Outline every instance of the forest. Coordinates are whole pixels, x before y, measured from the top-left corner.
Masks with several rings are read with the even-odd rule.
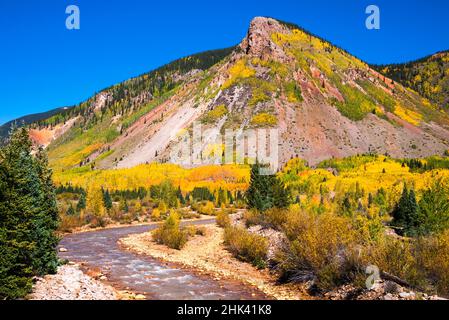
[[[180,226],[181,219],[195,219],[202,215],[215,216],[219,225],[224,228],[224,244],[238,258],[261,268],[275,268],[282,282],[303,281],[313,277],[319,290],[329,290],[345,283],[359,283],[366,266],[372,264],[422,290],[447,295],[449,291],[449,163],[448,157],[432,157],[424,159],[394,159],[384,155],[367,154],[325,161],[311,168],[303,159],[292,159],[276,175],[268,176],[259,174],[263,164],[243,165],[209,166],[186,169],[172,164],[148,164],[129,169],[112,170],[76,169],[59,173],[53,176],[44,150],[33,148],[26,128],[14,130],[7,143],[0,151],[1,244],[0,295],[4,298],[24,297],[31,289],[33,277],[55,272],[59,263],[55,249],[60,234],[113,225],[153,222],[163,222],[155,237],[159,242],[178,249],[182,248],[191,235],[204,233],[201,228],[185,229]],[[283,233],[288,241],[276,254],[276,259],[267,259],[267,240],[231,224],[231,215],[242,209],[247,226],[260,225]]]

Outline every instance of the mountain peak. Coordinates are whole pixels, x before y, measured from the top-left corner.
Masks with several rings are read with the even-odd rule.
[[[278,21],[272,18],[264,17],[255,17],[251,22],[247,35],[241,44],[241,47],[246,54],[249,55],[255,56],[264,60],[270,58],[285,62],[289,60],[282,49],[272,40],[271,35],[274,33],[290,33],[289,29]]]

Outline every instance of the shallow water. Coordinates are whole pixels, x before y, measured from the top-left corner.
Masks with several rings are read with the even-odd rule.
[[[153,226],[135,226],[103,230],[69,235],[63,238],[59,246],[69,250],[59,254],[62,259],[67,259],[72,262],[83,263],[88,268],[100,269],[103,274],[107,275],[108,281],[116,288],[129,290],[133,292],[145,294],[148,299],[171,300],[237,300],[266,299],[265,295],[258,290],[233,281],[225,280],[215,280],[207,276],[202,276],[195,273],[152,258],[143,256],[121,249],[117,243],[119,239],[133,234],[144,233],[157,227]],[[206,224],[214,221],[196,221],[192,224]]]

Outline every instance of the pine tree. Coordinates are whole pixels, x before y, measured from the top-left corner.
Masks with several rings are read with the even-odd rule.
[[[180,187],[178,187],[177,193],[177,197],[179,200],[180,204],[184,205],[186,204],[186,200],[183,195]]]
[[[54,187],[52,183],[51,175],[44,152],[40,149],[35,158],[32,154],[32,145],[26,128],[13,129],[7,145],[0,150],[0,298],[21,298],[30,291],[33,277],[55,272],[58,262],[55,250],[58,240],[54,233],[58,225],[58,218]]]
[[[342,205],[343,210],[346,214],[350,214],[352,210],[352,205],[350,195],[350,193],[346,193],[343,200]]]
[[[405,213],[406,233],[409,235],[413,235],[416,233],[416,229],[418,225],[419,221],[418,222],[419,216],[419,206],[418,206],[414,190],[412,188],[409,193],[408,202],[408,209]]]
[[[85,192],[82,192],[78,201],[76,209],[78,213],[80,211],[85,209],[86,207],[86,196]]]
[[[258,162],[251,166],[250,179],[250,184],[245,196],[249,209],[256,209],[262,212],[268,210],[274,206],[274,201],[273,196],[271,190],[271,182],[268,176],[260,174],[261,167]]]
[[[393,219],[393,223],[396,227],[404,229],[406,226],[405,218],[408,202],[409,194],[408,189],[406,184],[404,184],[403,191],[401,197],[399,201],[395,207],[392,213]]]
[[[258,162],[251,166],[250,185],[245,195],[247,204],[250,209],[256,209],[262,212],[274,207],[284,208],[289,205],[289,194],[283,183],[274,175],[267,175],[261,174],[261,169],[263,168]]]
[[[70,204],[69,208],[67,210],[66,215],[69,216],[74,216],[75,214],[75,209],[74,209],[72,204]]]
[[[274,201],[274,207],[283,209],[288,207],[290,204],[290,194],[282,181],[278,178],[274,176],[273,175],[274,180],[272,182],[272,186]]]
[[[103,198],[104,206],[108,211],[112,209],[113,207],[113,203],[110,194],[108,190],[104,191],[103,189]]]
[[[412,235],[416,234],[417,229],[419,222],[419,206],[418,206],[414,190],[413,189],[409,191],[406,185],[404,185],[403,192],[399,201],[392,213],[393,217],[393,224],[397,227],[401,229],[400,233],[404,235]]]
[[[55,273],[57,269],[58,260],[56,251],[56,247],[59,241],[54,232],[57,230],[59,223],[59,217],[57,204],[55,187],[52,178],[52,170],[49,168],[47,155],[42,148],[40,148],[36,154],[36,168],[41,184],[41,190],[43,201],[40,206],[39,214],[35,218],[34,236],[37,243],[35,252],[37,259],[36,258],[35,270],[37,270],[38,274]]]

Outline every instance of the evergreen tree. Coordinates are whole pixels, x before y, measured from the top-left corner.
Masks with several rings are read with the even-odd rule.
[[[75,211],[72,204],[71,204],[68,209],[66,213],[67,216],[73,216],[75,215]]]
[[[274,202],[273,195],[271,191],[271,181],[270,176],[260,174],[261,167],[258,162],[251,166],[250,179],[250,184],[245,196],[249,209],[256,209],[262,212],[268,210],[274,206]]]
[[[406,226],[407,226],[406,231],[408,235],[411,235],[415,234],[419,221],[419,207],[417,202],[415,193],[413,189],[411,189],[409,193],[408,204],[408,209],[405,214],[405,218]]]
[[[352,206],[350,193],[345,193],[345,195],[342,204],[342,208],[345,213],[351,213],[352,209]]]
[[[120,208],[123,212],[128,213],[129,211],[129,206],[127,200],[128,199],[123,199],[125,200],[121,203]]]
[[[108,211],[112,209],[113,208],[113,204],[112,199],[108,190],[104,191],[103,189],[103,198],[104,206]]]
[[[256,209],[262,212],[274,207],[284,208],[289,205],[289,194],[284,185],[275,175],[265,175],[260,173],[263,168],[258,162],[251,166],[250,185],[245,195],[247,204],[250,209]]]
[[[284,184],[281,180],[274,176],[271,176],[274,178],[272,182],[272,189],[274,201],[274,207],[279,208],[287,208],[290,204],[290,194]]]
[[[27,129],[13,129],[8,142],[0,151],[0,298],[19,298],[24,296],[30,291],[32,284],[32,277],[54,272],[58,263],[57,255],[55,250],[58,240],[54,233],[58,225],[58,219],[55,195],[55,189],[52,183],[51,175],[44,152],[40,149],[34,158],[32,154],[32,146]]]
[[[80,211],[85,209],[86,207],[86,197],[85,192],[82,192],[78,201],[76,209],[78,213]]]
[[[400,232],[403,235],[412,235],[416,234],[416,228],[418,227],[419,219],[419,207],[417,203],[415,193],[413,189],[409,191],[405,184],[401,197],[392,214],[393,216],[393,224],[397,227],[401,229]]]
[[[59,217],[57,204],[55,187],[52,178],[52,170],[49,168],[47,155],[41,147],[35,155],[36,163],[36,170],[41,183],[41,188],[40,192],[43,198],[38,215],[35,217],[34,236],[37,243],[35,253],[36,257],[35,262],[35,270],[37,270],[38,274],[55,273],[57,270],[58,261],[56,249],[59,240],[55,234],[59,224]]]
[[[181,205],[185,205],[186,204],[186,200],[183,195],[181,189],[179,185],[177,192],[177,198],[178,198]]]

